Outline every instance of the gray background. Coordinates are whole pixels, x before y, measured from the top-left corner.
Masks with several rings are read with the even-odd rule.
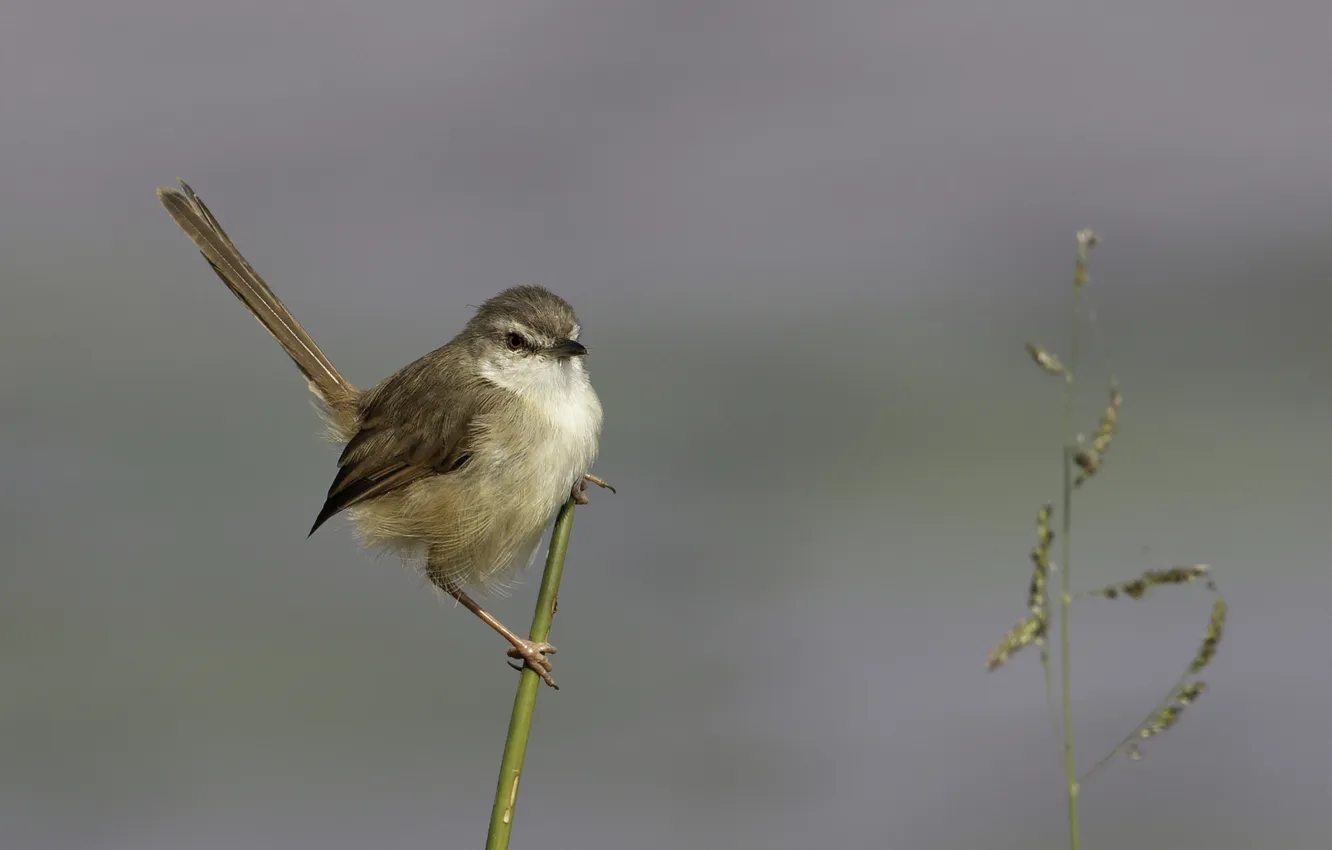
[[[1084,588],[1168,563],[1211,562],[1234,609],[1208,695],[1177,729],[1083,789],[1087,847],[1323,848],[1332,825],[1329,520],[1332,257],[1332,6],[1324,2],[1004,2],[312,2],[308,0],[8,2],[0,11],[0,707],[0,846],[8,848],[479,848],[514,686],[499,641],[392,561],[357,551],[343,522],[304,539],[334,467],[296,371],[218,282],[155,201],[153,187],[185,176],[350,378],[367,385],[454,334],[479,301],[509,284],[542,282],[576,304],[608,416],[598,472],[621,487],[579,512],[556,633],[559,694],[542,693],[514,837],[514,848],[1056,848],[1063,839],[1060,775],[1034,656],[985,675],[989,647],[1022,613],[1035,508],[1058,493],[1058,386],[1024,359],[1029,337],[1063,350],[1075,229],[1101,232],[1091,291],[1098,311],[1078,421],[1092,427],[1111,371],[1126,391],[1122,431],[1105,474],[1079,497],[1074,574]],[[1135,723],[1192,654],[1208,614],[1206,594],[1180,590],[1140,603],[1088,604],[1074,625],[1079,753],[1088,763]],[[518,625],[531,615],[534,575],[496,610]]]

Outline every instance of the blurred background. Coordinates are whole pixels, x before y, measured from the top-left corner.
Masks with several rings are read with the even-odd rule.
[[[620,488],[579,511],[554,636],[559,693],[541,693],[513,841],[514,848],[1018,848],[1063,846],[1062,776],[1034,652],[986,675],[988,650],[1023,615],[1036,508],[1059,494],[1059,385],[1027,361],[1028,338],[1065,355],[1075,230],[1098,231],[1078,423],[1091,431],[1113,374],[1127,397],[1108,467],[1076,500],[1074,581],[1085,589],[1175,563],[1211,563],[1233,611],[1206,697],[1138,763],[1115,764],[1082,790],[1088,847],[1314,848],[1332,831],[1329,661],[1332,308],[1332,6],[1318,0],[1127,2],[1078,9],[1050,0],[1007,2],[423,2],[10,0],[0,21],[0,847],[8,848],[479,848],[516,681],[497,638],[394,561],[358,550],[343,519],[305,540],[335,463],[296,370],[219,282],[155,200],[153,188],[184,176],[349,378],[366,386],[454,335],[480,300],[514,283],[544,283],[578,308],[607,419],[598,472]],[[1075,699],[1080,758],[1088,765],[1138,723],[1197,648],[1212,600],[1191,588],[1075,609]],[[525,628],[539,580],[536,569],[495,612]]]

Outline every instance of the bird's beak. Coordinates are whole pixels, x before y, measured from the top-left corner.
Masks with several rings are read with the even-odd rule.
[[[586,355],[588,351],[586,347],[577,341],[573,340],[565,339],[545,349],[546,354],[560,358],[567,358]]]

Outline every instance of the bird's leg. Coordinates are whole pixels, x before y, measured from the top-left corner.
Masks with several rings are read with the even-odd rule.
[[[613,493],[617,492],[615,487],[597,476],[587,473],[582,476],[574,485],[571,492],[571,496],[577,505],[585,505],[590,503],[585,493],[587,487],[587,483],[590,482],[604,489],[608,489]]]
[[[523,660],[525,664],[536,672],[546,684],[555,689],[559,689],[551,675],[552,664],[546,656],[557,651],[553,645],[545,642],[535,642],[521,637],[505,626],[496,618],[485,610],[460,588],[445,588],[446,592],[512,644],[513,648],[507,653],[510,657]]]

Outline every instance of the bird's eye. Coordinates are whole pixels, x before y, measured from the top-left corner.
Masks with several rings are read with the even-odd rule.
[[[505,342],[508,349],[515,352],[522,350],[525,346],[525,340],[521,335],[515,332],[511,332],[505,337]]]

